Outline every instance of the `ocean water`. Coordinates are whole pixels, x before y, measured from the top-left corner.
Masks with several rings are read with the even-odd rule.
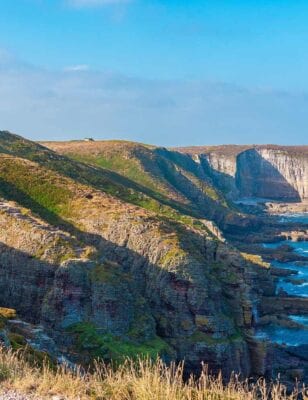
[[[295,262],[289,262],[283,263],[276,261],[271,262],[273,267],[288,269],[293,270],[297,274],[279,278],[277,286],[277,294],[281,288],[290,295],[299,297],[308,298],[308,242],[295,242],[288,240],[276,243],[265,243],[262,245],[266,248],[277,248],[282,245],[288,245],[292,247],[294,252],[302,256],[307,257],[307,261],[302,262],[299,264]],[[275,343],[291,346],[308,345],[308,316],[302,315],[289,315],[290,319],[303,325],[303,329],[282,327],[274,324],[257,329],[256,334],[256,338],[265,339]],[[299,214],[289,214],[281,216],[281,222],[295,222],[301,224],[308,224],[308,213],[303,213]],[[287,281],[289,279],[300,280],[298,285]]]
[[[292,270],[297,273],[287,277],[283,277],[279,278],[277,285],[277,294],[281,288],[287,293],[294,296],[308,297],[308,258],[306,263],[303,265],[298,265],[293,262],[285,263],[281,263],[274,260],[271,264],[272,266],[284,269],[288,269]],[[295,281],[298,280],[300,281],[300,284],[296,284],[287,281],[291,279]],[[301,281],[305,280],[305,282]]]

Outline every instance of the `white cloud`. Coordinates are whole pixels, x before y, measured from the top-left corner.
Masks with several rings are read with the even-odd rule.
[[[15,61],[9,63],[2,61],[0,56],[0,129],[7,129],[34,139],[75,139],[90,136],[97,138],[119,138],[163,145],[176,145],[228,143],[253,143],[268,142],[301,144],[307,136],[308,118],[308,94],[249,89],[229,84],[191,81],[175,81],[151,80],[134,78],[123,75],[75,68],[55,71],[37,68]]]
[[[85,64],[81,64],[79,65],[75,65],[69,66],[64,68],[64,70],[69,72],[72,71],[78,72],[82,71],[86,71],[89,70],[89,66]]]
[[[71,6],[80,8],[87,7],[97,7],[110,5],[123,4],[129,3],[132,0],[67,0],[67,3]]]

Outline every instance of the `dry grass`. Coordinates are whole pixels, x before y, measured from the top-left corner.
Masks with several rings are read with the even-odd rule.
[[[253,254],[242,252],[241,253],[242,257],[247,261],[251,263],[259,266],[265,268],[270,268],[270,263],[265,262],[260,255]]]
[[[47,366],[42,369],[31,367],[24,360],[22,354],[15,354],[0,349],[0,387],[4,390],[15,390],[21,393],[35,395],[41,399],[48,399],[58,395],[66,399],[131,400],[265,400],[270,398],[274,400],[297,399],[298,392],[291,395],[287,395],[284,387],[278,383],[267,385],[263,379],[254,384],[248,384],[248,382],[241,382],[235,375],[228,385],[223,384],[221,377],[215,378],[209,376],[205,367],[199,379],[191,378],[184,383],[183,376],[183,364],[167,366],[159,359],[155,362],[148,360],[141,360],[137,362],[127,361],[115,370],[101,363],[96,363],[93,373],[86,373],[79,370],[72,371],[63,366],[53,371]]]
[[[0,307],[0,318],[2,317],[6,319],[12,319],[16,317],[16,310],[8,308]]]

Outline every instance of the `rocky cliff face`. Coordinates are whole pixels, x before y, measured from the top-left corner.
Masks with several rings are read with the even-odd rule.
[[[208,363],[213,372],[222,369],[226,376],[234,369],[246,375],[252,372],[250,344],[245,338],[254,323],[253,304],[257,294],[252,287],[257,275],[236,250],[210,232],[208,223],[174,211],[168,216],[123,201],[124,196],[145,200],[141,193],[130,192],[104,175],[99,170],[73,161],[5,132],[0,143],[0,190],[2,198],[0,205],[0,306],[14,308],[25,321],[43,325],[46,331],[73,361],[89,362],[95,357],[102,357],[107,360],[140,354],[160,354],[166,359],[186,360],[188,371],[198,371],[201,361]]]
[[[198,371],[201,361],[208,363],[213,372],[221,369],[226,376],[234,369],[245,375],[262,371],[264,352],[260,352],[252,336],[256,315],[256,305],[264,289],[274,296],[271,276],[263,264],[253,266],[254,258],[239,252],[223,240],[223,234],[205,215],[211,216],[219,221],[224,230],[230,224],[239,231],[245,224],[245,218],[226,199],[224,193],[229,191],[235,196],[241,196],[244,189],[252,196],[256,186],[249,184],[256,171],[267,173],[267,161],[271,166],[276,162],[276,169],[282,167],[273,155],[261,154],[254,149],[237,148],[224,155],[204,152],[185,155],[164,149],[142,148],[142,158],[134,146],[134,160],[131,152],[125,154],[124,160],[108,145],[108,157],[104,154],[102,142],[96,159],[89,153],[86,160],[75,161],[39,145],[5,132],[0,133],[0,307],[15,308],[24,321],[42,325],[58,346],[74,361],[90,362],[95,357],[120,360],[125,356],[144,354],[154,356],[158,353],[167,360],[185,360],[188,371]],[[270,176],[268,186],[275,180],[277,191],[283,183],[276,172]],[[299,192],[302,184],[297,173],[297,188]],[[289,195],[288,187],[284,187],[283,195]],[[158,186],[162,177],[164,185]]]
[[[308,146],[268,146],[220,146],[179,149],[181,152],[185,152],[191,155],[195,160],[197,159],[212,176],[213,180],[218,187],[231,198],[235,199],[241,197],[261,197],[289,201],[300,201],[308,198]]]
[[[41,323],[60,345],[73,350],[75,341],[79,343],[79,349],[85,361],[96,355],[108,357],[105,340],[112,340],[129,345],[138,353],[144,347],[153,352],[160,351],[165,358],[186,359],[188,368],[197,372],[201,360],[208,362],[213,370],[223,369],[225,375],[235,369],[247,375],[250,371],[249,349],[243,331],[252,325],[252,309],[249,284],[251,279],[238,253],[219,241],[213,241],[198,232],[184,230],[185,240],[178,242],[173,228],[150,216],[146,217],[131,214],[133,210],[123,211],[116,222],[102,210],[98,216],[97,212],[100,200],[98,195],[90,206],[83,205],[80,220],[87,232],[87,247],[81,247],[81,243],[66,233],[52,228],[14,204],[1,202],[0,236],[1,246],[0,269],[0,302],[3,306],[15,308],[24,319],[33,323]],[[85,324],[99,334],[102,342],[99,346],[90,336],[84,341],[80,337]],[[89,259],[88,252],[96,251]]]

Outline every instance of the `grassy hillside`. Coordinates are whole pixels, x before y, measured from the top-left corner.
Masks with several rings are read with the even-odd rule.
[[[42,144],[60,153],[67,155],[74,159],[115,171],[140,184],[147,188],[163,194],[171,199],[185,203],[190,202],[186,195],[182,193],[178,180],[182,174],[182,179],[186,178],[199,189],[204,191],[204,195],[215,201],[224,201],[223,196],[212,187],[211,183],[206,175],[188,158],[178,153],[170,152],[164,149],[132,142],[118,141],[80,142],[50,142]]]
[[[208,219],[213,220],[223,229],[232,226],[243,227],[252,225],[253,221],[248,217],[240,214],[236,209],[213,184],[210,178],[203,169],[188,156],[167,150],[129,142],[114,141],[110,142],[89,142],[45,143],[49,148],[6,132],[0,132],[0,153],[3,160],[10,156],[34,162],[39,168],[44,168],[71,179],[80,184],[89,185],[95,189],[111,195],[124,201],[136,205],[164,216],[180,221],[192,223],[191,217],[199,219]],[[18,169],[14,172],[21,175],[21,179],[16,178],[16,182],[22,182],[22,174]],[[41,188],[45,193],[45,197],[49,197],[47,192]]]
[[[124,201],[141,207],[159,214],[165,217],[186,223],[203,226],[192,217],[198,217],[197,210],[193,210],[183,203],[172,200],[162,193],[150,189],[150,184],[143,186],[119,174],[104,168],[97,168],[82,162],[75,161],[52,151],[40,145],[7,132],[0,132],[0,175],[2,179],[0,187],[0,194],[6,198],[17,201],[22,205],[34,207],[37,212],[40,207],[42,217],[46,217],[48,212],[50,218],[52,212],[56,222],[57,215],[64,216],[68,211],[68,200],[74,196],[70,189],[77,184],[84,185]],[[42,214],[44,207],[44,216]]]
[[[139,190],[153,199],[171,207],[179,212],[200,218],[205,218],[213,220],[221,227],[225,226],[226,221],[230,224],[246,217],[241,215],[233,204],[227,201],[222,192],[215,187],[209,174],[189,156],[175,151],[124,141],[110,141],[88,142],[72,141],[74,142],[47,142],[43,144],[56,152],[92,166],[99,167],[101,171],[111,171],[127,178],[129,182],[137,184]],[[158,211],[157,207],[143,202],[141,205]]]

